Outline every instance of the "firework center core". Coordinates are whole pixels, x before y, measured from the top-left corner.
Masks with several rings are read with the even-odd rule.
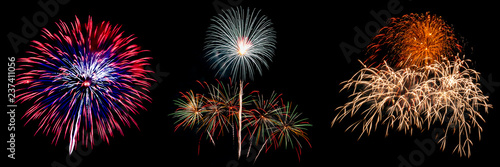
[[[86,81],[82,82],[82,86],[85,87],[89,87],[91,85],[91,81],[89,80],[84,80]]]
[[[251,46],[252,45],[251,43],[248,39],[248,37],[240,37],[237,42],[238,46],[238,54],[241,56],[245,55],[245,54]]]

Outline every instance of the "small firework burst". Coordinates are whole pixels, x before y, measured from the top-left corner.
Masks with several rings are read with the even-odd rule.
[[[178,125],[175,127],[176,131],[179,127],[183,126],[181,127],[187,128],[188,127],[192,129],[198,122],[202,120],[203,114],[205,112],[204,107],[204,98],[202,95],[193,93],[192,91],[189,91],[185,93],[181,93],[183,97],[174,101],[177,106],[179,107],[175,112],[171,114],[174,118],[179,119],[174,123]]]
[[[108,135],[113,136],[113,131],[117,129],[123,136],[123,131],[120,123],[129,127],[133,125],[138,126],[130,114],[138,114],[139,110],[145,110],[142,104],[144,100],[148,101],[152,100],[145,93],[153,80],[146,76],[149,71],[143,68],[148,65],[149,57],[139,57],[138,54],[145,51],[131,42],[136,38],[131,35],[126,37],[120,30],[120,26],[114,26],[107,22],[94,25],[90,16],[87,23],[82,25],[78,19],[69,25],[62,21],[56,23],[59,29],[57,33],[53,33],[46,29],[42,30],[43,41],[33,41],[31,46],[35,51],[29,51],[33,56],[19,59],[19,69],[20,73],[17,82],[20,87],[18,102],[33,101],[33,106],[27,110],[23,117],[28,119],[27,123],[33,120],[40,119],[39,128],[37,132],[41,131],[46,134],[55,133],[53,143],[57,143],[59,137],[69,135],[69,154],[76,148],[76,141],[81,140],[84,145],[93,145],[95,129],[100,138],[109,143]]]
[[[448,132],[458,133],[458,143],[455,149],[460,155],[470,155],[470,148],[472,144],[470,136],[475,127],[479,136],[482,129],[478,121],[484,121],[480,111],[482,108],[486,114],[491,106],[488,102],[488,96],[485,96],[478,86],[479,72],[469,68],[465,60],[456,57],[454,61],[445,60],[441,62],[436,61],[423,67],[407,68],[396,70],[386,64],[380,67],[366,67],[357,72],[352,78],[340,84],[344,85],[341,91],[350,89],[354,92],[349,96],[352,100],[337,108],[341,112],[332,120],[332,125],[343,120],[347,116],[359,113],[364,117],[347,128],[353,130],[360,125],[362,130],[360,137],[364,134],[368,134],[380,125],[386,125],[386,136],[391,128],[411,133],[413,127],[422,130],[428,129],[435,124],[445,125],[445,134],[439,141],[443,150],[446,143]]]
[[[379,34],[373,38],[372,43],[367,48],[370,57],[364,62],[369,66],[381,66],[385,60],[391,67],[398,68],[404,68],[412,66],[421,67],[431,63],[445,59],[451,60],[456,54],[461,52],[462,48],[454,34],[452,28],[443,20],[439,16],[433,15],[428,12],[424,14],[411,14],[405,15],[399,18],[391,18],[389,24],[381,29]]]
[[[225,131],[229,131],[233,132],[235,128],[234,125],[238,121],[239,103],[239,89],[231,83],[227,84],[220,83],[212,85],[205,82],[206,83],[201,84],[208,90],[208,95],[203,96],[206,100],[205,109],[207,113],[203,118],[205,119],[201,122],[206,132],[213,136],[219,136]],[[249,103],[250,96],[246,96],[242,98],[242,105],[246,107]],[[242,114],[245,115],[247,111],[243,107]]]
[[[262,75],[262,66],[268,67],[267,61],[271,61],[273,56],[276,42],[276,37],[275,32],[272,26],[272,22],[265,15],[261,15],[259,10],[253,9],[253,10],[236,7],[224,11],[211,19],[212,23],[209,27],[207,33],[205,49],[207,52],[206,56],[211,64],[211,68],[217,69],[217,75],[224,76],[228,75],[233,78],[237,78],[240,86],[239,93],[239,102],[240,102],[238,114],[238,159],[241,155],[241,148],[242,134],[241,136],[242,125],[243,107],[241,102],[243,102],[243,83],[248,78],[252,81],[256,71]]]
[[[255,108],[249,111],[253,114],[248,114],[245,118],[247,122],[245,124],[245,128],[249,128],[254,129],[250,133],[250,140],[256,145],[261,143],[266,140],[271,138],[274,134],[277,129],[276,125],[277,125],[279,121],[277,116],[280,109],[282,110],[279,97],[281,96],[273,92],[269,99],[265,99],[263,95],[258,95],[253,101]]]

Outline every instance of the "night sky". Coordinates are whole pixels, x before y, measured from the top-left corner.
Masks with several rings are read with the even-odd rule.
[[[73,157],[67,163],[67,152],[68,139],[60,139],[57,145],[51,144],[54,135],[34,134],[38,126],[38,120],[25,125],[21,116],[30,107],[30,103],[19,104],[16,110],[16,159],[7,161],[10,166],[137,166],[251,166],[252,162],[243,158],[237,161],[237,146],[230,133],[218,138],[215,148],[209,140],[202,140],[198,156],[198,136],[194,131],[174,130],[174,119],[168,115],[176,110],[173,100],[181,97],[179,92],[191,89],[200,90],[197,80],[215,83],[215,71],[210,69],[204,57],[204,40],[211,17],[218,13],[213,3],[231,5],[228,1],[245,7],[258,8],[273,21],[277,37],[277,48],[270,67],[248,85],[247,91],[258,90],[267,94],[275,91],[283,94],[283,99],[298,105],[298,109],[313,125],[308,132],[312,148],[303,148],[300,163],[294,150],[281,148],[277,150],[271,149],[257,159],[256,166],[399,166],[402,157],[410,162],[409,156],[423,152],[415,142],[431,138],[430,130],[421,132],[417,130],[411,135],[392,130],[387,138],[383,126],[369,136],[365,136],[358,140],[360,131],[344,132],[351,122],[345,121],[332,127],[331,122],[336,114],[335,108],[347,102],[348,93],[340,92],[339,83],[350,78],[361,66],[357,60],[367,58],[362,54],[353,54],[349,63],[338,45],[343,42],[353,45],[356,34],[355,27],[365,30],[365,25],[378,21],[369,13],[388,10],[388,0],[366,2],[357,0],[333,2],[319,1],[284,1],[271,3],[263,0],[237,0],[173,1],[138,1],[134,2],[70,0],[67,4],[59,5],[58,11],[44,27],[53,31],[57,28],[54,21],[74,22],[76,14],[82,22],[86,22],[88,15],[92,16],[94,22],[109,21],[113,24],[119,24],[127,35],[134,34],[137,39],[133,42],[150,51],[139,54],[152,57],[151,67],[157,74],[150,76],[157,80],[150,93],[153,102],[145,105],[147,109],[134,117],[140,127],[124,128],[124,136],[116,135],[107,143],[96,144],[93,149],[77,148],[80,157]],[[471,60],[471,67],[480,72],[483,78],[481,87],[484,93],[490,95],[490,103],[494,107],[484,117],[482,139],[473,138],[472,156],[468,158],[451,153],[455,145],[450,143],[443,152],[436,144],[436,150],[424,155],[420,166],[490,166],[498,160],[500,147],[499,128],[498,99],[500,88],[500,75],[496,59],[499,38],[497,5],[475,1],[467,2],[449,1],[440,3],[418,0],[400,0],[398,6],[402,11],[392,14],[392,18],[411,13],[424,13],[428,11],[438,15],[454,28],[455,33],[465,46],[465,57]],[[33,14],[43,9],[35,1],[18,1],[3,5],[3,35],[13,32],[20,35],[23,24],[21,17],[32,18]],[[27,45],[19,45],[19,54],[14,51],[5,35],[2,44],[5,56],[26,57]],[[31,40],[41,40],[39,33]],[[10,140],[5,132],[4,141]],[[4,126],[9,122],[4,117]]]

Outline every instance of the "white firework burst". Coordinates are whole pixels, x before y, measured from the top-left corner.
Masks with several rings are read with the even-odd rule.
[[[458,143],[454,150],[461,155],[465,154],[470,156],[470,148],[472,144],[470,138],[473,128],[477,128],[479,139],[482,129],[478,121],[484,121],[479,109],[484,108],[485,114],[492,105],[488,103],[488,96],[485,96],[478,86],[479,72],[469,68],[466,61],[458,58],[454,61],[437,62],[423,67],[412,67],[396,70],[386,64],[379,68],[365,67],[359,71],[350,79],[340,83],[344,85],[341,91],[352,88],[353,92],[350,96],[351,100],[342,106],[338,107],[339,112],[332,122],[332,125],[343,120],[348,115],[352,116],[360,111],[363,118],[347,128],[353,130],[361,124],[362,130],[360,137],[365,133],[369,135],[371,131],[376,129],[379,124],[386,125],[386,136],[391,128],[412,133],[412,128],[423,130],[428,129],[433,125],[444,126],[445,134],[438,140],[443,150],[449,132],[458,133]]]
[[[209,27],[207,33],[205,49],[207,52],[206,56],[211,63],[211,68],[217,69],[217,74],[221,76],[228,75],[239,80],[245,81],[248,78],[252,80],[256,70],[261,76],[262,72],[262,66],[268,68],[267,61],[271,61],[274,54],[276,39],[276,34],[272,26],[272,22],[264,15],[260,14],[260,10],[243,9],[240,7],[226,10],[211,19],[213,23]]]

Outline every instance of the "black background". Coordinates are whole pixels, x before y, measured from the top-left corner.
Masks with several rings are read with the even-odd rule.
[[[283,94],[285,100],[293,101],[314,126],[308,131],[312,148],[305,147],[299,163],[294,150],[272,149],[259,157],[254,166],[397,166],[400,162],[397,157],[401,155],[407,159],[411,152],[420,148],[413,141],[431,138],[429,131],[417,132],[411,136],[394,130],[388,137],[384,137],[384,130],[379,129],[376,133],[358,140],[359,130],[352,133],[343,131],[351,122],[345,121],[331,128],[330,124],[336,113],[335,108],[346,102],[347,93],[338,93],[340,82],[349,78],[361,67],[356,59],[364,59],[359,55],[353,55],[351,63],[347,62],[339,47],[341,41],[353,45],[354,27],[364,28],[365,24],[374,20],[369,11],[387,10],[387,0],[366,2],[357,0],[332,2],[320,1],[290,1],[270,2],[262,0],[242,0],[241,6],[261,9],[272,21],[277,32],[277,50],[269,69],[252,81],[247,91],[257,89],[267,94],[274,90]],[[214,71],[210,70],[203,56],[203,42],[210,18],[217,13],[212,0],[203,1],[137,1],[133,2],[113,1],[91,1],[71,0],[68,4],[60,5],[59,12],[51,18],[45,27],[52,30],[56,29],[54,22],[60,20],[73,23],[75,15],[84,23],[90,14],[95,22],[109,21],[113,24],[120,24],[125,34],[135,34],[137,44],[150,51],[142,54],[153,57],[151,63],[154,70],[158,66],[161,72],[169,72],[150,94],[154,102],[145,105],[149,109],[134,117],[138,123],[140,130],[135,127],[125,129],[125,136],[118,135],[112,138],[110,144],[104,143],[96,145],[93,149],[77,148],[91,153],[72,160],[76,166],[225,166],[230,162],[237,162],[241,166],[253,165],[244,159],[236,161],[236,150],[230,134],[218,139],[214,148],[208,140],[201,141],[201,151],[198,156],[198,136],[191,131],[174,131],[173,119],[167,115],[175,110],[172,100],[180,96],[178,92],[200,87],[195,80],[215,82]],[[485,77],[493,73],[493,81],[500,80],[497,63],[499,37],[497,5],[476,1],[469,2],[449,1],[437,3],[432,1],[400,0],[403,11],[395,16],[416,12],[420,13],[428,11],[443,17],[464,40],[469,50],[466,57],[472,60],[472,66]],[[37,121],[24,125],[25,120],[19,120],[30,104],[25,102],[16,109],[16,159],[6,161],[15,166],[47,166],[58,164],[69,166],[66,161],[68,139],[60,140],[57,145],[51,144],[53,135],[34,134],[37,128]],[[486,116],[481,141],[474,140],[471,158],[461,157],[452,153],[454,145],[448,145],[444,151],[437,149],[429,156],[425,156],[422,166],[490,166],[496,163],[499,153],[499,117],[497,108],[499,87],[492,91],[483,87],[484,93],[491,93],[490,102],[494,107]],[[20,34],[22,25],[21,17],[25,16],[31,20],[34,13],[41,10],[36,1],[18,1],[3,5],[3,34],[10,32]],[[2,44],[4,56],[25,57],[26,46],[22,45],[20,53],[15,54],[5,35]],[[230,4],[225,0],[219,0],[225,4]],[[38,35],[32,39],[41,39]]]

